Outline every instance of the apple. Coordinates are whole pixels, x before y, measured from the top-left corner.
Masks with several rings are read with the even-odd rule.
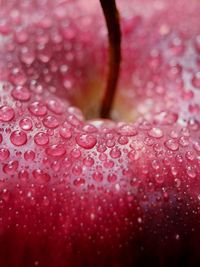
[[[171,266],[199,266],[200,211],[200,126],[199,122],[200,108],[199,104],[200,96],[200,40],[199,1],[173,0],[119,0],[117,4],[120,11],[122,39],[122,54],[120,78],[110,118],[103,118],[99,116],[108,69],[107,32],[102,12],[98,1],[45,0],[41,1],[12,0],[14,1],[0,1],[0,102],[0,250],[0,267],[31,267],[35,266],[48,267],[94,267]]]

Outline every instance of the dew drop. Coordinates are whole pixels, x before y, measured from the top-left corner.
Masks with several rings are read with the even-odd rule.
[[[71,128],[61,127],[59,130],[59,132],[60,136],[64,138],[64,139],[68,139],[71,138],[72,134],[71,130],[69,129]]]
[[[72,157],[77,159],[80,158],[81,154],[81,153],[80,149],[76,148],[74,148],[71,152],[70,154]]]
[[[4,173],[9,174],[11,175],[15,173],[17,169],[19,164],[18,161],[10,161],[9,163],[4,165],[3,168]]]
[[[200,72],[198,72],[193,76],[192,81],[192,85],[197,88],[200,89]]]
[[[29,105],[29,110],[33,115],[38,116],[42,116],[46,115],[47,111],[47,107],[42,103],[37,101],[34,102]]]
[[[117,148],[113,148],[112,150],[111,148],[110,155],[112,158],[119,158],[121,155],[121,151]]]
[[[2,161],[7,160],[10,155],[10,154],[9,150],[5,148],[1,148],[0,151],[0,160]]]
[[[44,126],[45,126],[50,129],[54,129],[58,127],[59,125],[58,120],[53,116],[50,115],[46,117],[43,119],[43,122]]]
[[[94,172],[92,176],[95,181],[97,182],[101,182],[103,180],[103,176],[102,173],[98,172]]]
[[[1,106],[0,109],[0,121],[4,122],[8,122],[12,120],[14,118],[15,114],[13,108],[12,108],[9,106],[3,105],[5,106]]]
[[[192,166],[188,166],[186,169],[187,175],[191,178],[195,178],[197,175],[193,167]]]
[[[28,131],[32,129],[33,126],[32,121],[30,118],[24,118],[20,120],[19,124],[22,130]]]
[[[92,157],[88,156],[86,157],[85,157],[83,161],[84,165],[88,167],[92,167],[94,164],[94,159]]]
[[[46,154],[49,156],[55,157],[59,157],[65,155],[66,151],[65,146],[60,144],[57,144],[49,146],[46,150]]]
[[[49,140],[49,138],[47,134],[43,132],[38,132],[40,133],[35,134],[34,139],[35,143],[40,146],[44,146],[44,145],[48,144]]]
[[[17,130],[11,133],[13,134],[10,135],[10,139],[13,145],[20,146],[21,146],[27,143],[27,137],[26,133],[22,131]]]
[[[42,170],[41,169],[37,169],[33,171],[33,175],[35,179],[39,182],[43,183],[45,182],[49,182],[51,178],[49,175]]]
[[[62,101],[59,101],[55,99],[50,99],[52,100],[48,100],[47,105],[48,109],[54,113],[60,115],[58,114],[62,114],[64,112],[64,108],[61,102]]]
[[[79,179],[75,179],[73,183],[75,186],[83,186],[85,183],[85,179],[81,178],[77,178]]]
[[[183,136],[181,138],[180,136],[179,143],[180,145],[184,147],[187,147],[189,145],[189,141],[187,137]]]
[[[116,182],[117,178],[118,177],[114,174],[109,174],[107,180],[108,178],[108,182],[112,183]]]
[[[28,172],[25,170],[21,170],[18,174],[19,181],[20,179],[22,182],[26,182],[28,180],[29,176]]]
[[[31,161],[35,159],[35,152],[31,150],[27,150],[24,154],[24,159],[28,161],[29,159]]]
[[[93,135],[87,134],[80,134],[76,136],[76,141],[79,146],[86,149],[90,149],[92,148],[96,145],[97,141],[97,140]]]
[[[130,124],[125,124],[121,126],[120,126],[117,130],[118,133],[124,136],[134,136],[138,134],[138,133],[134,126]]]
[[[26,87],[18,86],[14,88],[11,92],[12,97],[16,100],[23,101],[27,101],[29,100],[31,95],[30,96],[30,92]]]
[[[177,140],[170,139],[165,142],[165,146],[172,151],[177,151],[179,148],[179,146],[177,142],[175,141]]]
[[[198,142],[195,142],[193,146],[196,151],[199,152],[200,152],[200,142],[196,141]]]
[[[154,128],[156,127],[152,128],[152,129],[148,131],[148,133],[150,137],[159,138],[163,137],[163,131],[159,128]]]

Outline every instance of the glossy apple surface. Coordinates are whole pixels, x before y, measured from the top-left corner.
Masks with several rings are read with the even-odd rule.
[[[16,1],[1,1],[0,20],[1,43],[0,48],[0,120],[1,124],[0,141],[0,267],[29,267],[36,266],[47,267],[140,266],[179,266],[199,266],[198,248],[200,229],[199,203],[200,199],[200,127],[199,123],[200,65],[200,41],[199,1],[173,1],[119,1],[123,38],[121,75],[118,92],[112,114],[113,120],[102,120],[96,116],[107,70],[107,34],[99,4],[92,1]]]

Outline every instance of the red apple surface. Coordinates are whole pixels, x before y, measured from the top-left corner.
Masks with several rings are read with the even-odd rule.
[[[99,267],[166,266],[199,266],[200,210],[200,126],[199,122],[200,108],[200,26],[199,13],[200,3],[195,0],[189,2],[185,0],[146,0],[118,1],[118,6],[121,13],[122,43],[122,60],[120,80],[111,119],[97,118],[107,71],[107,32],[98,1],[36,0],[28,1],[22,0],[2,1],[0,13],[0,165],[0,267]]]

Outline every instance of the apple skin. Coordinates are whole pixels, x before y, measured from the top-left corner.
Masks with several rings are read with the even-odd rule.
[[[199,43],[197,38],[199,31],[198,2],[174,1],[119,1],[120,10],[122,10],[123,58],[119,91],[112,114],[116,121],[96,119],[86,121],[80,109],[74,106],[88,91],[100,94],[98,90],[104,85],[106,70],[106,32],[102,15],[96,3],[90,6],[82,1],[60,1],[15,1],[3,3],[0,16],[5,24],[1,23],[0,31],[3,35],[0,53],[1,102],[0,113],[1,126],[0,141],[0,164],[1,168],[0,195],[0,266],[5,267],[41,266],[45,267],[84,266],[88,267],[99,266],[198,266],[200,260],[198,247],[200,235],[200,218],[199,214],[200,184],[199,95],[198,81],[199,59]],[[94,103],[87,102],[88,107],[97,105],[95,98]]]

